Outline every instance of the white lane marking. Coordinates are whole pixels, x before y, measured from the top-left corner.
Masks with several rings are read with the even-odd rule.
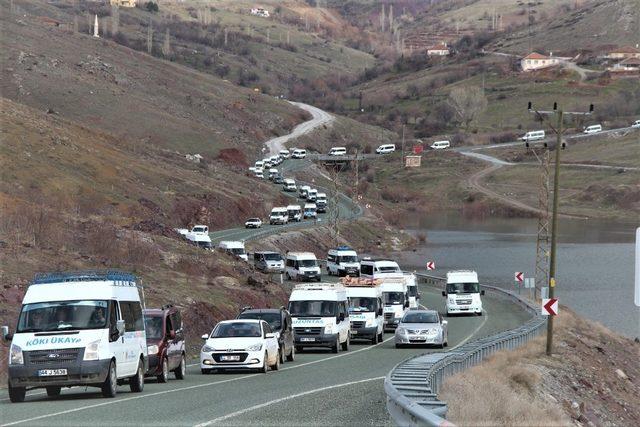
[[[194,427],[205,427],[246,413],[252,411],[285,401],[324,391],[347,386],[384,379],[386,377],[382,376],[380,377],[371,378],[323,387],[287,396],[267,402],[249,407],[214,419],[197,425]]]

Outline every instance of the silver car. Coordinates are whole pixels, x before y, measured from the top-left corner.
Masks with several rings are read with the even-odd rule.
[[[442,348],[448,345],[448,332],[447,321],[442,319],[442,317],[436,310],[410,310],[404,315],[395,331],[395,344],[396,348],[406,345],[437,345]]]

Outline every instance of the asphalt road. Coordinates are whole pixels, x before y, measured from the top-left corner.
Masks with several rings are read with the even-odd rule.
[[[1,425],[45,425],[50,426],[91,425],[195,425],[202,424],[245,425],[249,424],[270,425],[390,425],[384,402],[383,378],[393,366],[412,355],[443,350],[427,348],[395,349],[391,334],[385,334],[385,341],[377,346],[353,343],[349,351],[333,354],[322,350],[299,353],[295,362],[286,362],[279,371],[271,371],[267,374],[237,373],[202,375],[197,365],[190,365],[185,381],[171,380],[164,385],[148,380],[143,393],[131,393],[126,385],[119,387],[117,396],[112,399],[102,398],[98,389],[73,388],[64,390],[59,398],[48,398],[41,389],[28,392],[25,403],[15,404],[9,403],[5,389],[0,396]],[[528,315],[515,305],[486,296],[484,300],[486,316],[449,317],[449,350],[475,337],[487,335],[519,325],[527,319]],[[423,304],[432,308],[443,309],[443,299],[436,291],[422,286]]]

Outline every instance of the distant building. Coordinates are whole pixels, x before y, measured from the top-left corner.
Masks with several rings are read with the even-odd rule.
[[[121,7],[129,7],[131,8],[136,7],[137,1],[138,0],[110,0],[110,4],[113,5]]]
[[[433,45],[426,48],[427,55],[432,56],[447,56],[450,54],[450,50],[446,43],[438,43],[440,44]]]
[[[608,68],[608,71],[614,72],[639,73],[640,71],[640,57],[632,57],[625,59]]]
[[[636,47],[630,46],[624,46],[619,48],[615,48],[607,53],[606,58],[613,59],[621,59],[636,58],[640,58],[640,50],[636,44]]]
[[[269,11],[261,7],[251,8],[251,14],[257,16],[268,18],[270,16]]]
[[[564,58],[554,57],[552,53],[548,56],[543,55],[536,52],[532,52],[521,60],[521,66],[523,71],[530,71],[535,70],[542,69],[556,65]]]

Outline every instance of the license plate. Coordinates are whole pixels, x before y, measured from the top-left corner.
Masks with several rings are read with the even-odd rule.
[[[357,330],[353,330],[351,331],[352,335],[357,335],[358,333],[358,331]]]
[[[44,369],[38,371],[38,376],[62,376],[67,375],[67,369]]]
[[[412,336],[411,335],[410,340],[419,341],[426,341],[426,338],[417,336]]]
[[[302,342],[314,342],[315,340],[315,338],[304,337],[300,339]]]
[[[240,360],[240,356],[236,355],[224,355],[220,357],[221,362],[222,361],[238,361]]]

